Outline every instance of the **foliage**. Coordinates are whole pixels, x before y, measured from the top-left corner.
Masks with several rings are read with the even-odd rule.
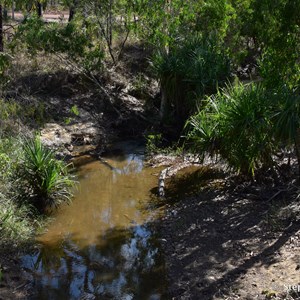
[[[102,62],[104,55],[102,50],[99,45],[93,44],[91,38],[86,31],[78,29],[83,25],[81,23],[71,22],[65,25],[64,24],[52,23],[48,24],[39,18],[34,16],[27,19],[23,24],[19,26],[11,47],[15,47],[20,44],[20,42],[26,45],[31,54],[35,54],[39,51],[43,51],[47,53],[51,53],[58,56],[62,54],[67,55],[65,58],[74,62],[84,69],[89,71],[98,70],[102,67]]]
[[[56,207],[63,202],[69,202],[72,196],[71,192],[74,182],[68,173],[68,166],[62,161],[57,160],[53,151],[47,148],[43,145],[39,136],[37,136],[33,139],[26,139],[23,145],[24,153],[23,163],[22,161],[18,171],[18,176],[22,183],[23,192],[21,195],[23,199],[31,203],[41,211],[45,211],[46,208]]]
[[[10,58],[7,53],[0,52],[0,78],[4,76],[5,72],[8,67],[10,63]]]
[[[117,64],[123,52],[126,43],[135,23],[134,7],[140,1],[106,0],[89,0],[83,1],[77,4],[77,11],[81,13],[81,16],[84,16],[86,29],[93,35],[93,38],[103,45],[106,49],[113,64]]]
[[[19,140],[9,137],[1,136],[0,145],[0,186],[1,190],[0,197],[0,244],[1,246],[9,244],[17,244],[26,240],[32,236],[34,228],[32,221],[29,216],[30,214],[30,208],[24,205],[18,206],[15,201],[15,182],[12,178],[16,171],[19,159],[22,154],[21,146]]]
[[[199,36],[182,41],[182,45],[171,48],[169,52],[161,52],[154,56],[152,63],[153,69],[156,76],[160,81],[163,97],[165,97],[166,105],[165,111],[161,112],[164,119],[168,114],[172,114],[171,110],[173,110],[177,121],[184,122],[189,114],[196,108],[196,99],[200,99],[206,94],[210,94],[216,91],[218,85],[222,86],[225,81],[230,75],[230,67],[229,60],[226,55],[222,52],[220,47],[215,39],[205,39]]]
[[[0,196],[0,245],[3,245],[5,243],[10,243],[12,240],[16,244],[21,241],[28,239],[33,233],[33,227],[31,224],[29,216],[28,218],[29,212],[28,207],[24,206],[19,207],[12,201],[6,198],[6,196],[1,193]]]
[[[231,19],[235,17],[234,10],[230,0],[216,0],[187,1],[175,0],[169,1],[161,0],[155,1],[136,1],[134,8],[135,12],[138,16],[138,20],[135,24],[137,33],[145,42],[153,45],[157,49],[164,49],[173,47],[181,40],[192,33],[200,33],[207,37],[215,35],[221,42],[226,35],[228,29],[228,25]]]
[[[159,148],[162,144],[162,134],[148,134],[146,137],[147,141],[146,146],[147,152],[153,154],[153,153],[157,153]]]
[[[272,113],[273,115],[272,101],[275,96],[274,93],[269,92],[260,84],[254,84],[244,85],[239,83],[220,90],[217,94],[210,97],[206,100],[207,103],[204,109],[197,114],[191,117],[187,126],[191,126],[187,137],[188,141],[193,149],[203,154],[206,150],[213,154],[219,154],[222,158],[226,159],[230,166],[244,174],[253,175],[256,169],[261,166],[268,167],[272,165],[272,154],[276,146],[272,137]]]
[[[1,52],[0,53],[0,87],[4,86],[7,82],[8,81],[7,74],[9,67],[11,63],[11,58],[7,53]]]
[[[31,101],[26,104],[26,109],[19,104],[16,100],[10,99],[4,99],[6,100],[0,98],[0,126],[1,128],[0,133],[2,137],[12,136],[20,131],[22,124],[25,125],[31,124],[32,125],[40,125],[44,124],[46,120],[45,109],[43,104],[36,101]]]
[[[300,76],[299,74],[300,34],[300,21],[298,12],[300,8],[300,2],[296,0],[289,1],[283,0],[276,0],[271,2],[268,0],[253,0],[251,4],[252,12],[250,24],[253,24],[255,33],[263,52],[261,64],[261,73],[269,87],[275,87],[284,82],[289,82],[290,86],[299,83]]]
[[[273,118],[275,133],[276,137],[285,144],[291,145],[294,144],[300,129],[300,97],[298,89],[292,90],[285,86],[281,86],[277,93],[278,97],[277,105],[274,113]]]

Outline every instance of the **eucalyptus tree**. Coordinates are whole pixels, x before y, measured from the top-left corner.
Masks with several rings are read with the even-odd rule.
[[[90,28],[88,29],[93,31],[96,38],[100,38],[105,44],[113,64],[116,65],[123,51],[124,47],[133,28],[134,18],[134,1],[112,0],[88,0],[79,2],[77,7],[85,21],[85,25]]]

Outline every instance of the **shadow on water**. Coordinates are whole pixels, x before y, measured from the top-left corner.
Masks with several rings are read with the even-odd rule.
[[[214,185],[216,183],[216,179],[221,179],[225,178],[224,172],[218,169],[207,166],[190,166],[179,171],[176,175],[166,180],[166,198],[164,199],[157,198],[158,188],[156,187],[151,190],[152,196],[152,200],[149,207],[161,207],[167,204],[172,204],[177,202],[187,197],[195,195],[202,189],[208,186],[210,182],[214,181]]]
[[[179,171],[176,177],[172,178],[169,184],[166,192],[166,196],[170,201],[175,202],[181,199],[185,196],[191,196],[197,193],[202,188],[208,185],[209,182],[213,180],[218,179],[224,178],[224,173],[216,168],[212,168],[208,166],[192,166]]]
[[[157,179],[154,175],[155,170],[143,167],[143,149],[138,144],[118,144],[112,154],[107,152],[101,161],[89,161],[78,168],[78,179],[80,183],[72,204],[63,206],[55,213],[54,220],[48,227],[46,232],[37,238],[40,245],[39,250],[23,257],[23,266],[33,272],[35,293],[33,299],[165,299],[166,284],[164,266],[153,223],[158,212],[141,209],[151,200],[150,191],[157,183]]]

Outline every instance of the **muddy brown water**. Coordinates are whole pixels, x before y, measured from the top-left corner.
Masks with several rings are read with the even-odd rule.
[[[78,178],[79,184],[72,204],[63,206],[56,212],[46,232],[37,238],[39,245],[38,250],[23,257],[23,266],[33,273],[35,295],[30,299],[122,299],[126,300],[135,299],[165,299],[166,283],[165,279],[164,266],[157,236],[151,223],[158,216],[160,212],[147,208],[152,197],[151,190],[157,186],[157,170],[144,167],[144,150],[142,146],[130,142],[117,144],[114,151],[104,157],[105,161],[93,161],[89,160],[78,167]]]

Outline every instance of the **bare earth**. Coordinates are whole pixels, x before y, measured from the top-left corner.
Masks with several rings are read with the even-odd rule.
[[[291,202],[292,195],[285,191],[285,186],[276,187],[253,184],[241,186],[235,186],[215,174],[203,174],[208,170],[193,173],[192,177],[202,179],[203,186],[208,185],[192,196],[186,196],[178,202],[169,206],[167,215],[161,226],[163,246],[165,254],[169,285],[170,299],[250,299],[300,299],[300,293],[291,290],[291,284],[294,289],[300,290],[300,223],[296,217],[295,208],[299,207],[299,201]],[[181,176],[175,180],[177,186],[186,187],[187,193],[192,192],[194,187],[189,186],[188,176]],[[174,184],[169,193],[169,199],[174,200],[178,191]]]
[[[59,14],[54,12],[47,12],[43,13],[43,19],[47,21],[60,21],[64,22],[68,21],[69,15],[70,14],[66,11]],[[14,16],[16,21],[17,19],[18,21],[23,20],[24,17],[22,13],[20,12],[15,12]],[[9,17],[13,16],[11,14],[11,13],[8,13]]]

